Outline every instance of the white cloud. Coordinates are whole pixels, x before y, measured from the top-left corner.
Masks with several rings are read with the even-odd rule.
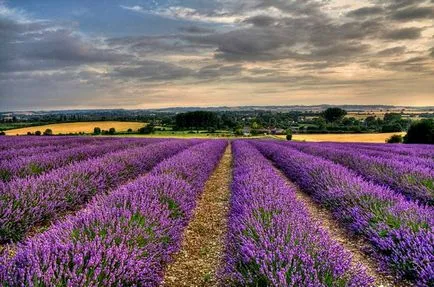
[[[128,6],[120,5],[121,8],[127,10],[138,12],[145,12],[144,8],[140,6],[136,5],[137,6]]]

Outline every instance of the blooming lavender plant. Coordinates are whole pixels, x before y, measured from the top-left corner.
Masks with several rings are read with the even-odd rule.
[[[373,254],[384,269],[402,278],[413,282],[418,286],[432,286],[434,282],[434,219],[432,208],[420,206],[415,203],[407,201],[404,197],[383,186],[379,186],[365,180],[353,172],[342,166],[327,160],[300,152],[293,148],[274,143],[254,142],[253,144],[265,155],[276,163],[288,177],[295,181],[302,189],[311,194],[313,198],[331,210],[337,219],[353,233],[366,239],[370,244]]]
[[[136,146],[145,146],[151,143],[155,143],[161,141],[160,139],[150,139],[138,141],[137,140],[123,139],[124,140],[110,141],[96,145],[86,145],[70,149],[62,149],[57,152],[48,154],[40,152],[30,157],[19,157],[0,162],[0,180],[7,182],[15,178],[22,177],[39,175],[43,173],[66,165],[71,163],[96,157],[120,150]]]
[[[110,142],[109,138],[91,138],[95,140],[88,142],[84,142],[80,140],[69,139],[66,141],[58,143],[52,143],[48,142],[45,146],[34,146],[30,145],[24,148],[16,148],[12,145],[7,149],[0,152],[0,160],[8,160],[20,157],[33,156],[40,153],[47,154],[77,147],[86,145],[97,144],[102,144]],[[20,136],[20,142],[29,142],[29,139]],[[76,139],[81,139],[80,137]]]
[[[51,171],[35,178],[17,179],[2,187],[0,191],[0,242],[15,241],[20,240],[30,228],[36,224],[49,220],[58,213],[77,208],[91,199],[94,195],[104,193],[148,171],[159,162],[200,141],[169,140],[165,142],[143,147],[139,147],[111,154],[95,159],[91,159]]]
[[[358,144],[338,143],[322,143],[317,145],[326,146],[332,148],[336,148],[348,151],[350,152],[363,153],[364,155],[371,156],[393,161],[398,161],[411,166],[416,166],[428,168],[432,170],[434,169],[434,160],[429,158],[415,155],[411,155],[398,153],[391,149],[386,149],[382,151],[376,149],[372,149],[363,145]],[[417,150],[417,148],[414,149]]]
[[[289,145],[310,154],[326,158],[350,168],[367,179],[379,184],[384,184],[389,186],[395,191],[404,195],[410,200],[420,201],[423,204],[434,205],[434,171],[432,168],[420,166],[419,163],[408,161],[405,163],[396,159],[392,159],[379,156],[369,156],[366,152],[355,149],[345,150],[339,144],[336,148],[333,144],[324,146],[316,143],[290,143]]]
[[[361,266],[352,265],[350,254],[343,250],[342,246],[330,238],[326,231],[313,222],[304,205],[296,199],[295,190],[287,185],[284,179],[277,173],[269,162],[252,146],[246,142],[237,141],[233,144],[234,166],[231,202],[224,268],[221,272],[222,286],[372,286],[373,279],[366,275]]]
[[[154,168],[149,174],[121,187],[107,196],[98,196],[87,208],[59,223],[49,230],[18,245],[15,255],[11,259],[6,256],[2,258],[3,264],[0,268],[0,279],[7,286],[159,286],[163,278],[164,268],[175,252],[179,250],[183,231],[192,215],[196,200],[203,188],[206,181],[218,162],[226,145],[226,141],[208,141],[192,147],[171,158],[164,161]]]
[[[432,145],[420,144],[411,144],[407,145],[399,144],[390,145],[378,144],[357,143],[351,144],[359,147],[369,148],[367,149],[385,152],[392,152],[396,154],[407,155],[414,157],[418,157],[427,158],[433,160],[434,158],[434,148]]]
[[[56,136],[50,137],[43,137],[28,136],[24,137],[0,137],[0,151],[16,150],[20,149],[24,151],[25,149],[39,147],[43,147],[49,145],[57,145],[66,144],[69,142],[79,142],[84,144],[93,142],[102,141],[107,141],[116,140],[116,138],[104,137],[99,138],[87,137],[60,137]]]

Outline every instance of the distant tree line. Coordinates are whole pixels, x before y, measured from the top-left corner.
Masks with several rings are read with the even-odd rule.
[[[204,129],[210,131],[214,131],[220,127],[220,123],[221,119],[216,113],[207,111],[196,111],[192,112],[182,113],[175,116],[175,130],[196,130],[198,131]]]
[[[128,133],[149,134],[166,130],[213,133],[218,131],[238,135],[247,135],[278,134],[286,136],[289,140],[294,133],[370,133],[383,132],[392,133],[409,131],[407,138],[397,136],[390,138],[390,142],[429,142],[432,137],[432,131],[431,127],[433,119],[425,119],[421,121],[414,121],[406,117],[401,113],[386,113],[383,117],[369,116],[363,119],[359,119],[349,116],[347,112],[340,108],[328,108],[322,112],[314,111],[287,111],[283,112],[266,110],[218,111],[214,112],[208,111],[195,111],[182,113],[166,112],[145,113],[144,111],[97,111],[95,115],[77,112],[69,114],[52,114],[35,117],[35,120],[65,121],[74,120],[135,120],[149,123],[145,126],[135,131],[130,129],[126,132],[119,132],[112,128],[105,131],[96,126],[92,134],[97,135],[130,134]],[[45,130],[44,132],[38,131],[33,134],[37,135],[50,135],[54,132]],[[418,135],[425,134],[422,138],[416,139],[413,133]],[[0,130],[0,135],[6,134]],[[16,117],[13,121],[20,121]],[[432,114],[426,114],[427,118]]]

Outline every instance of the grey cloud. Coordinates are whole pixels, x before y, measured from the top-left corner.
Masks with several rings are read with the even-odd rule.
[[[103,48],[98,48],[96,45],[84,40],[73,29],[61,28],[60,24],[65,23],[54,23],[46,21],[39,21],[20,23],[11,19],[0,18],[0,34],[4,40],[0,44],[0,71],[27,71],[42,70],[67,67],[90,63],[107,63],[120,62],[130,58],[116,51]],[[70,26],[74,26],[73,22]]]
[[[187,27],[183,27],[179,29],[182,32],[193,34],[207,34],[215,32],[215,30],[213,29],[203,27],[193,26],[189,26]]]
[[[291,46],[296,42],[288,35],[287,35],[280,30],[272,29],[249,28],[247,29],[242,29],[229,32],[216,34],[200,37],[187,37],[186,39],[194,43],[201,43],[213,45],[217,47],[216,55],[218,58],[222,58],[230,60],[243,60],[248,59],[252,60],[257,59],[268,59],[276,57],[275,53],[277,49],[283,46]]]
[[[207,79],[213,79],[223,77],[239,75],[240,74],[242,70],[242,66],[240,65],[232,65],[226,66],[219,64],[215,64],[213,65],[209,65],[202,68],[197,72],[197,76],[198,78]]]
[[[347,13],[347,16],[354,17],[365,17],[369,16],[382,14],[384,11],[382,7],[374,6],[370,7],[365,7],[354,10]]]
[[[126,49],[134,53],[142,54],[145,56],[151,54],[169,54],[173,53],[182,54],[194,54],[199,52],[204,49],[209,49],[213,47],[213,45],[204,43],[193,43],[187,40],[190,37],[201,37],[209,34],[195,33],[185,33],[187,34],[174,35],[152,36],[140,36],[116,38],[111,38],[106,41],[108,45],[114,49]]]
[[[114,62],[124,60],[128,57],[106,49],[101,49],[96,47],[89,43],[84,42],[80,37],[74,35],[72,31],[66,30],[57,30],[59,31],[45,33],[41,39],[30,41],[25,45],[31,47],[31,49],[27,49],[24,47],[19,47],[23,55],[31,59],[63,61],[71,63],[75,63],[79,64],[84,63],[107,62]]]
[[[391,56],[400,55],[402,54],[406,51],[406,47],[404,46],[398,46],[396,47],[390,48],[382,50],[378,52],[377,51],[377,55],[384,56]]]
[[[404,72],[413,72],[426,75],[434,73],[430,67],[429,68],[430,59],[427,57],[418,56],[420,57],[415,57],[400,61],[378,62],[374,62],[370,63],[370,66],[383,69],[390,70],[395,72],[399,71]]]
[[[392,18],[396,20],[408,20],[423,19],[427,19],[434,18],[434,7],[409,7],[411,8],[402,9],[397,11],[392,14]]]
[[[381,4],[386,4],[386,7],[390,9],[398,9],[416,5],[421,4],[426,2],[426,0],[379,0],[376,2],[379,2]]]
[[[322,58],[342,58],[344,59],[348,57],[360,55],[368,51],[370,47],[370,46],[366,44],[354,43],[340,43],[342,44],[337,44],[333,46],[316,50],[313,54],[314,56]]]
[[[432,72],[433,71],[426,66],[428,59],[425,57],[415,57],[407,60],[391,63],[389,63],[389,66],[393,69],[399,69],[404,71],[417,72],[424,73],[428,72]]]
[[[271,26],[276,23],[276,19],[272,17],[265,15],[256,15],[258,16],[251,17],[243,21],[244,23],[251,24],[258,27],[264,27]]]
[[[421,31],[424,29],[413,27],[411,28],[406,28],[398,29],[390,31],[384,33],[383,37],[384,39],[395,40],[417,39],[421,37]]]
[[[135,67],[128,66],[120,67],[115,68],[111,76],[117,77],[147,80],[172,80],[181,79],[193,75],[194,71],[188,68],[181,67],[173,64],[159,61],[142,61]]]

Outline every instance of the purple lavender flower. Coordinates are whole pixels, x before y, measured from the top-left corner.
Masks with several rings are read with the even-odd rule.
[[[412,280],[418,286],[430,286],[434,284],[434,273],[430,272],[434,267],[434,218],[432,208],[421,206],[407,200],[387,187],[379,186],[365,180],[353,172],[342,166],[327,160],[298,151],[294,148],[286,147],[276,143],[254,142],[253,144],[266,156],[276,163],[288,177],[295,181],[302,189],[311,194],[314,199],[330,209],[338,220],[348,228],[348,230],[366,239],[371,245],[373,253],[384,269],[404,279]]]
[[[360,266],[351,266],[351,255],[343,250],[339,244],[331,239],[325,231],[312,221],[304,205],[296,199],[294,190],[290,188],[267,160],[252,146],[246,142],[237,141],[233,144],[234,158],[234,178],[232,186],[231,208],[229,216],[229,227],[226,246],[225,265],[220,275],[224,286],[371,286],[373,281],[363,270]]]

